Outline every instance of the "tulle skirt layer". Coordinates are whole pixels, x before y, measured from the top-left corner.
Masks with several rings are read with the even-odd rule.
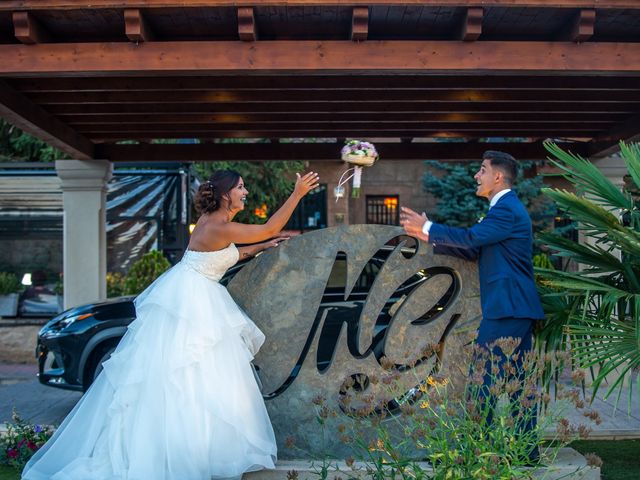
[[[54,436],[30,461],[23,472],[23,479],[32,480],[117,480],[181,480],[237,477],[247,471],[274,467],[276,447],[273,431],[250,362],[264,340],[264,335],[238,307],[225,288],[179,263],[162,276],[136,300],[137,319],[133,322],[112,356],[104,365],[103,371],[62,424]]]

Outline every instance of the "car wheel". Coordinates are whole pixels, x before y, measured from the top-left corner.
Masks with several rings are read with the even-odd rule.
[[[102,371],[103,369],[103,363],[107,361],[116,349],[117,344],[113,345],[107,345],[102,347],[97,351],[94,354],[95,361],[91,362],[87,370],[85,375],[84,390],[86,391]]]

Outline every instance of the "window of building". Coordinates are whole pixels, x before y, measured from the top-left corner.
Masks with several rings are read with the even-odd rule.
[[[399,225],[399,195],[367,195],[366,200],[366,223],[372,224]]]

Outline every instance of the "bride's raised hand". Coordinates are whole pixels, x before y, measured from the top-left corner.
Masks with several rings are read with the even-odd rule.
[[[319,186],[319,175],[314,172],[309,172],[302,176],[298,173],[296,173],[296,182],[294,190],[294,194],[297,194],[302,197],[312,190]]]

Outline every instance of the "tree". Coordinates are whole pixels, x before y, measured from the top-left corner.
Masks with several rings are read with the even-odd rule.
[[[473,177],[479,168],[480,162],[464,163],[444,163],[436,161],[426,161],[425,163],[431,170],[423,176],[423,183],[425,190],[437,198],[437,210],[430,215],[434,221],[444,222],[451,226],[468,227],[476,222],[487,213],[488,202],[475,194],[477,185]],[[514,188],[517,192],[520,199],[529,211],[536,230],[546,228],[555,211],[553,204],[541,195],[541,189],[543,185],[542,177],[538,174],[530,177],[521,174]],[[524,161],[519,163],[524,173],[534,170],[537,165],[534,161]],[[433,174],[435,170],[443,173],[439,176]]]
[[[0,162],[50,162],[67,157],[64,153],[48,145],[44,142],[26,133],[14,126],[1,119],[0,120]]]

